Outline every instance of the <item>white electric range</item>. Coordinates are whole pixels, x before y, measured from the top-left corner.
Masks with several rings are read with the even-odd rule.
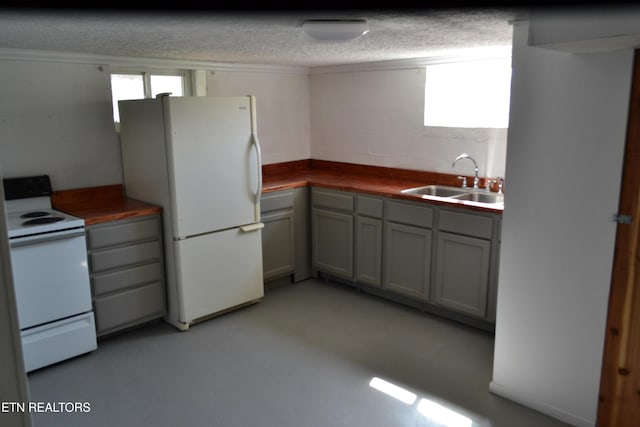
[[[8,234],[10,246],[11,263],[26,372],[30,371],[97,349],[94,317],[92,308],[85,236],[84,220],[52,209],[50,196],[52,192],[49,176],[10,178],[3,179],[6,201]]]

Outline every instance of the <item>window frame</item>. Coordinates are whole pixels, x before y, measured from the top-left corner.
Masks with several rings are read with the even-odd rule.
[[[111,75],[129,75],[142,76],[143,82],[143,87],[144,99],[148,99],[152,98],[151,81],[151,76],[178,76],[182,78],[182,88],[184,96],[190,96],[192,93],[192,70],[186,69],[150,69],[142,67],[111,67],[110,74],[110,85],[111,83]],[[119,132],[120,122],[113,120],[117,131]],[[113,102],[113,88],[111,88],[111,92],[112,104]]]

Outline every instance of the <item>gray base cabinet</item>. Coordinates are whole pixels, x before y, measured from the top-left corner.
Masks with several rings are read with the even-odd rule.
[[[390,200],[386,200],[385,236],[385,249],[384,253],[385,267],[385,273],[384,288],[408,296],[424,301],[429,301],[431,282],[432,233],[434,210],[430,205]]]
[[[486,240],[444,232],[440,232],[438,238],[434,303],[474,316],[485,317],[487,313],[487,296],[489,276],[491,243]]]
[[[262,234],[263,238],[262,243],[263,256],[264,278],[265,281],[289,274],[293,273],[295,268],[294,263],[293,232],[293,216],[292,212],[282,212],[263,216],[262,219],[264,226]]]
[[[294,229],[294,190],[288,190],[264,194],[261,200],[261,220],[264,224],[262,231],[263,276],[265,282],[280,277],[292,274],[295,270]]]
[[[314,187],[312,193],[311,225],[312,229],[312,268],[346,280],[353,281],[354,274],[354,197],[351,193]]]
[[[356,219],[356,258],[355,262],[356,270],[356,281],[376,286],[381,286],[382,282],[382,220],[359,216]]]
[[[356,212],[355,249],[356,253],[355,266],[355,280],[361,283],[365,283],[369,285],[378,286],[382,286],[382,261],[383,225],[384,199],[372,196],[356,195]]]
[[[87,244],[93,304],[96,323],[97,335],[101,336],[156,319],[162,318],[166,311],[164,268],[160,215],[149,215],[141,217],[114,221],[87,226]]]
[[[426,229],[401,224],[389,223],[386,226],[385,265],[385,277],[384,288],[402,294],[426,301],[429,297],[430,285],[431,248],[432,244],[431,231]]]
[[[493,322],[495,318],[493,301],[497,279],[497,258],[499,250],[499,219],[497,215],[441,208],[439,215],[439,232],[437,241],[434,303],[466,314],[483,318]]]
[[[353,215],[314,208],[312,211],[312,265],[318,270],[326,272],[336,276],[351,280],[353,279],[353,252],[354,220]]]
[[[294,241],[295,263],[295,271],[293,277],[294,282],[298,282],[306,279],[312,276],[311,261],[311,248],[310,244],[311,238],[310,213],[310,189],[307,187],[299,187],[294,190]]]
[[[316,272],[387,298],[487,329],[495,322],[495,301],[497,290],[498,257],[500,241],[500,215],[490,212],[471,211],[465,209],[318,187],[311,187],[311,222],[312,268]]]
[[[278,279],[289,278],[295,282],[306,279],[311,276],[309,241],[309,190],[305,187],[276,191],[263,194],[261,200],[261,220],[264,225],[262,233],[263,275],[266,289]]]

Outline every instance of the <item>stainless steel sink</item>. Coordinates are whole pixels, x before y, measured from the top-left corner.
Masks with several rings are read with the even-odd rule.
[[[487,192],[474,192],[470,193],[465,193],[450,197],[457,200],[465,200],[484,203],[504,203],[504,195],[502,194]]]
[[[419,187],[405,189],[400,192],[407,194],[411,194],[419,196],[425,195],[429,196],[444,197],[450,197],[467,194],[466,190],[457,187],[453,187],[440,185],[428,185]]]
[[[413,195],[425,198],[434,197],[444,198],[445,199],[476,202],[495,205],[504,203],[504,193],[499,193],[487,192],[476,190],[475,191],[471,188],[466,188],[447,186],[434,184],[418,187],[408,188],[400,191],[401,193]]]

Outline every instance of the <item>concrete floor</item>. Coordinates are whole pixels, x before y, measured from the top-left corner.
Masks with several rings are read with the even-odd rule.
[[[269,290],[260,303],[193,326],[185,333],[160,322],[100,341],[97,351],[30,373],[28,377],[32,402],[87,402],[84,413],[34,413],[33,418],[35,427],[110,426],[322,427],[348,426],[533,427],[558,427],[566,424],[488,392],[492,369],[493,335],[482,331],[371,296],[343,285],[313,279]],[[402,391],[402,401],[372,386],[380,384]]]

